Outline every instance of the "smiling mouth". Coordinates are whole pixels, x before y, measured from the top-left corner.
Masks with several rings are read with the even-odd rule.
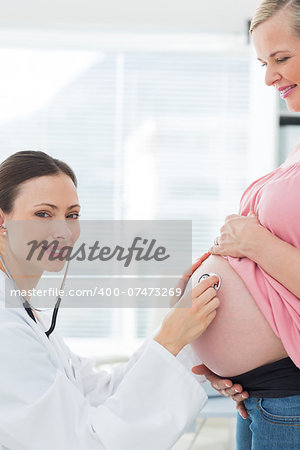
[[[69,249],[65,247],[67,246],[60,247],[56,249],[53,247],[42,246],[42,249],[46,251],[48,253],[53,254],[51,255],[56,256],[60,254],[62,255]]]
[[[279,91],[281,96],[283,96],[285,93],[294,88],[298,85],[296,84],[292,84],[294,85],[291,85],[282,90]]]

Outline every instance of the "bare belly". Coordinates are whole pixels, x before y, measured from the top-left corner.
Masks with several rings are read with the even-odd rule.
[[[193,286],[197,283],[200,276],[205,273],[214,272],[220,275],[222,279],[222,284],[217,294],[220,302],[216,317],[209,328],[191,345],[201,360],[207,367],[220,376],[225,377],[235,376],[268,363],[284,358],[288,356],[279,338],[275,335],[243,281],[226,260],[220,256],[211,255],[197,270],[192,277]]]

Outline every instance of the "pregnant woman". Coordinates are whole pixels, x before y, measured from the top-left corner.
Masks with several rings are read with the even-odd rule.
[[[218,273],[223,280],[218,295],[220,305],[215,321],[193,345],[199,357],[210,370],[221,377],[230,377],[233,382],[240,383],[250,396],[244,401],[249,417],[243,421],[238,415],[237,434],[237,450],[277,450],[285,448],[291,450],[300,449],[300,222],[300,146],[298,146],[280,167],[251,184],[242,196],[239,214],[227,218],[210,256],[194,274],[194,286],[202,274],[211,272]],[[265,83],[277,89],[291,111],[300,111],[300,0],[265,0],[257,9],[250,28],[259,61],[266,70]]]

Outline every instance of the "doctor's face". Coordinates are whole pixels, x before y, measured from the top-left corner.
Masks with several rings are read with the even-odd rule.
[[[63,173],[58,174],[36,177],[26,181],[19,186],[19,192],[14,202],[12,212],[5,215],[4,220],[7,231],[4,254],[8,258],[17,261],[27,275],[41,274],[45,270],[52,272],[59,272],[64,266],[66,253],[60,247],[73,247],[80,234],[79,222],[78,220],[80,209],[76,188],[71,178]],[[26,259],[32,247],[31,241],[37,241],[37,245],[45,240],[49,243],[56,241],[58,253],[54,253],[53,245],[48,248],[40,260],[36,259],[40,253],[41,245],[28,260]],[[54,259],[49,258],[51,251]],[[62,260],[58,259],[59,253]]]
[[[300,39],[291,28],[291,21],[286,13],[280,11],[275,15],[259,25],[252,31],[252,36],[258,59],[262,64],[265,69],[265,83],[276,88],[279,94],[286,102],[287,106],[290,111],[300,111]]]

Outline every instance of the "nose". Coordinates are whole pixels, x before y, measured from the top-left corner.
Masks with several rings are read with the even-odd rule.
[[[277,70],[275,69],[270,65],[268,65],[266,69],[265,78],[265,83],[267,86],[271,86],[273,85],[281,79],[281,76]]]
[[[63,240],[67,242],[70,242],[72,234],[72,231],[65,220],[58,220],[56,221],[55,221],[52,233],[53,238],[56,240]]]

